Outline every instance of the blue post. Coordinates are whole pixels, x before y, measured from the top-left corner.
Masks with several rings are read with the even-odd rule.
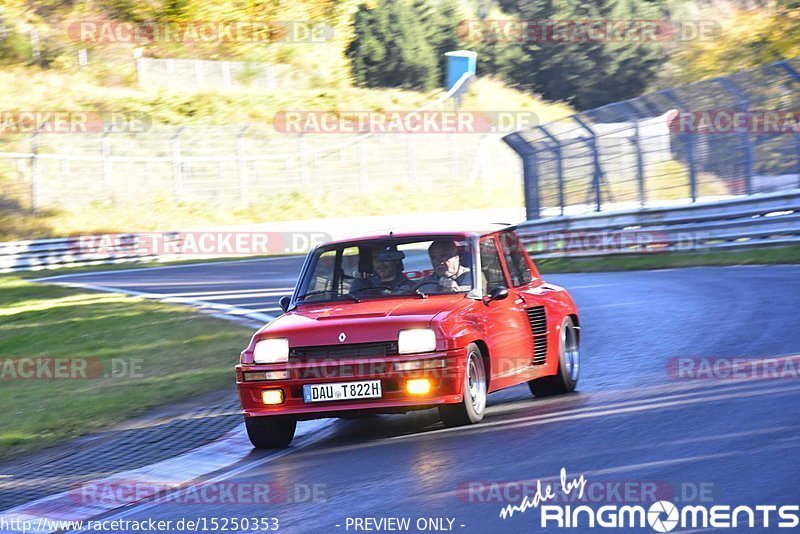
[[[541,218],[541,207],[539,181],[537,162],[537,153],[535,147],[524,139],[519,133],[514,133],[504,136],[503,140],[521,157],[523,166],[523,174],[525,198],[527,220],[533,220]]]
[[[560,141],[554,136],[543,126],[539,126],[538,129],[540,129],[551,142],[550,147],[555,155],[557,166],[557,174],[559,197],[560,213],[563,217],[565,210],[565,187],[563,175],[563,162]]]
[[[570,117],[577,122],[583,129],[589,133],[590,137],[584,140],[592,152],[593,160],[593,171],[592,182],[595,195],[596,211],[599,212],[602,210],[602,200],[601,183],[602,171],[596,139],[596,133],[583,121],[575,114]]]
[[[462,76],[467,73],[474,75],[476,74],[477,53],[466,50],[449,51],[444,54],[446,58],[446,68],[445,85],[447,90],[452,89]]]

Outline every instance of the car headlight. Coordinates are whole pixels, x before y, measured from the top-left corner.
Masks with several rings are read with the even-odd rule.
[[[263,364],[272,363],[282,363],[288,361],[289,351],[289,346],[288,339],[284,338],[275,338],[273,339],[264,339],[257,342],[254,351],[254,362]]]
[[[436,348],[436,339],[435,332],[430,329],[409,329],[407,330],[400,330],[398,338],[398,352],[401,354],[408,354],[434,351]]]

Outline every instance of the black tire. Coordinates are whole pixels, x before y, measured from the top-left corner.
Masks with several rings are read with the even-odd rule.
[[[487,379],[483,356],[478,346],[474,343],[467,346],[467,358],[464,376],[463,397],[462,401],[457,404],[442,405],[437,408],[441,419],[447,427],[461,426],[478,423],[483,419],[486,405],[487,387]]]
[[[562,323],[559,339],[559,360],[557,374],[536,379],[527,382],[533,395],[537,397],[544,397],[567,393],[573,391],[577,384],[579,376],[579,338],[577,330],[571,317],[566,317]],[[574,354],[570,354],[570,350],[574,350]]]
[[[285,416],[265,416],[261,417],[245,417],[246,428],[250,441],[255,448],[264,449],[278,449],[288,447],[294,437],[297,421],[293,418]]]

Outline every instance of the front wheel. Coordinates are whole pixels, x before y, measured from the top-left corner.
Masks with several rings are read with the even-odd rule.
[[[265,416],[261,417],[245,417],[246,430],[249,438],[253,446],[260,449],[276,449],[288,447],[292,440],[296,429],[296,419],[285,416]]]
[[[457,404],[438,406],[440,417],[446,426],[451,427],[460,426],[477,423],[483,419],[486,405],[487,389],[486,371],[482,354],[477,345],[471,343],[466,350],[468,355],[463,389],[464,391],[462,402]]]
[[[577,329],[571,317],[566,317],[562,323],[559,339],[559,358],[557,374],[532,380],[527,383],[534,396],[541,397],[550,396],[574,391],[578,381],[580,364],[579,341]]]

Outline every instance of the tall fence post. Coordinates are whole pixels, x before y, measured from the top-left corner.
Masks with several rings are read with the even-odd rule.
[[[418,181],[417,170],[417,159],[415,142],[413,134],[406,134],[407,156],[408,169],[410,186],[414,190],[417,186]]]
[[[800,73],[795,69],[786,61],[781,61],[776,63],[776,65],[784,69],[789,75],[795,83],[800,83]],[[800,188],[800,135],[796,134],[793,136],[795,149],[796,167],[798,178],[797,187]]]
[[[239,188],[240,200],[245,206],[249,205],[249,188],[244,146],[244,136],[249,127],[250,126],[245,126],[240,129],[237,135],[236,145],[237,155],[237,166],[239,181]]]
[[[175,61],[172,57],[166,60],[166,73],[168,80],[168,85],[171,87],[175,86],[175,80],[176,82],[175,73]]]
[[[503,137],[503,141],[507,144],[521,157],[522,163],[526,216],[526,220],[533,220],[541,218],[541,209],[540,188],[538,170],[537,153],[535,147],[524,139],[519,133],[512,133]]]
[[[137,78],[138,85],[143,88],[147,83],[146,77],[145,66],[146,59],[142,55],[142,48],[136,48],[133,53],[133,57],[135,62]]]
[[[646,205],[646,193],[644,177],[644,171],[643,156],[640,141],[640,131],[638,119],[634,119],[634,135],[632,141],[636,155],[636,167],[639,203],[641,207]]]
[[[692,136],[693,134],[689,132],[679,133],[679,137],[683,144],[686,151],[689,168],[689,181],[691,201],[696,202],[698,197],[697,190],[697,180],[696,159],[695,148]]]
[[[742,151],[745,185],[745,193],[748,195],[752,194],[752,147],[750,141],[750,134],[745,127],[745,130],[739,134],[740,144],[740,148]],[[729,79],[725,77],[721,77],[714,80],[719,83],[730,93],[736,98],[741,109],[745,113],[749,113],[749,99],[745,93]]]
[[[38,126],[31,137],[31,184],[31,207],[32,211],[37,211],[41,205],[40,192],[40,178],[39,159],[38,155],[39,151],[39,138],[41,126]]]
[[[686,152],[689,174],[689,184],[691,200],[694,203],[697,199],[697,178],[696,157],[694,141],[694,134],[690,132],[683,132],[679,130],[678,137]],[[677,106],[679,113],[691,111],[684,105],[682,100],[670,89],[666,89],[658,92],[666,97]]]
[[[644,167],[643,154],[641,148],[640,130],[638,113],[635,107],[628,100],[621,103],[630,111],[629,117],[634,126],[634,135],[632,139],[632,143],[634,147],[636,158],[636,165],[638,192],[640,206],[646,206],[646,193],[644,173]]]
[[[362,192],[366,191],[368,184],[367,154],[363,136],[358,140],[359,160],[359,191]]]
[[[228,88],[231,86],[231,64],[227,61],[223,61],[221,65],[222,69],[222,77],[223,87]]]
[[[299,147],[300,171],[301,180],[304,185],[308,185],[310,181],[309,178],[309,172],[308,149],[305,133],[300,133],[298,140]]]
[[[560,213],[563,216],[565,212],[565,186],[563,172],[563,161],[560,141],[544,126],[538,126],[538,129],[551,141],[550,148],[553,153],[554,153],[556,161],[556,176],[558,183],[558,189]]]
[[[592,152],[593,167],[592,180],[592,190],[594,191],[596,210],[598,212],[602,211],[602,193],[601,189],[602,175],[602,170],[597,143],[597,137],[595,131],[585,122],[576,115],[570,117],[581,126],[589,134],[589,138],[580,138],[585,142]]]
[[[183,167],[181,159],[181,135],[184,129],[182,126],[171,139],[172,151],[173,183],[173,202],[177,204],[181,201],[183,194]]]
[[[201,60],[194,60],[194,67],[195,87],[200,88],[205,85],[204,80],[204,62]]]
[[[112,167],[110,159],[110,145],[108,137],[109,131],[105,130],[103,133],[101,140],[101,151],[103,175],[103,184],[109,201],[113,204],[115,200]]]

